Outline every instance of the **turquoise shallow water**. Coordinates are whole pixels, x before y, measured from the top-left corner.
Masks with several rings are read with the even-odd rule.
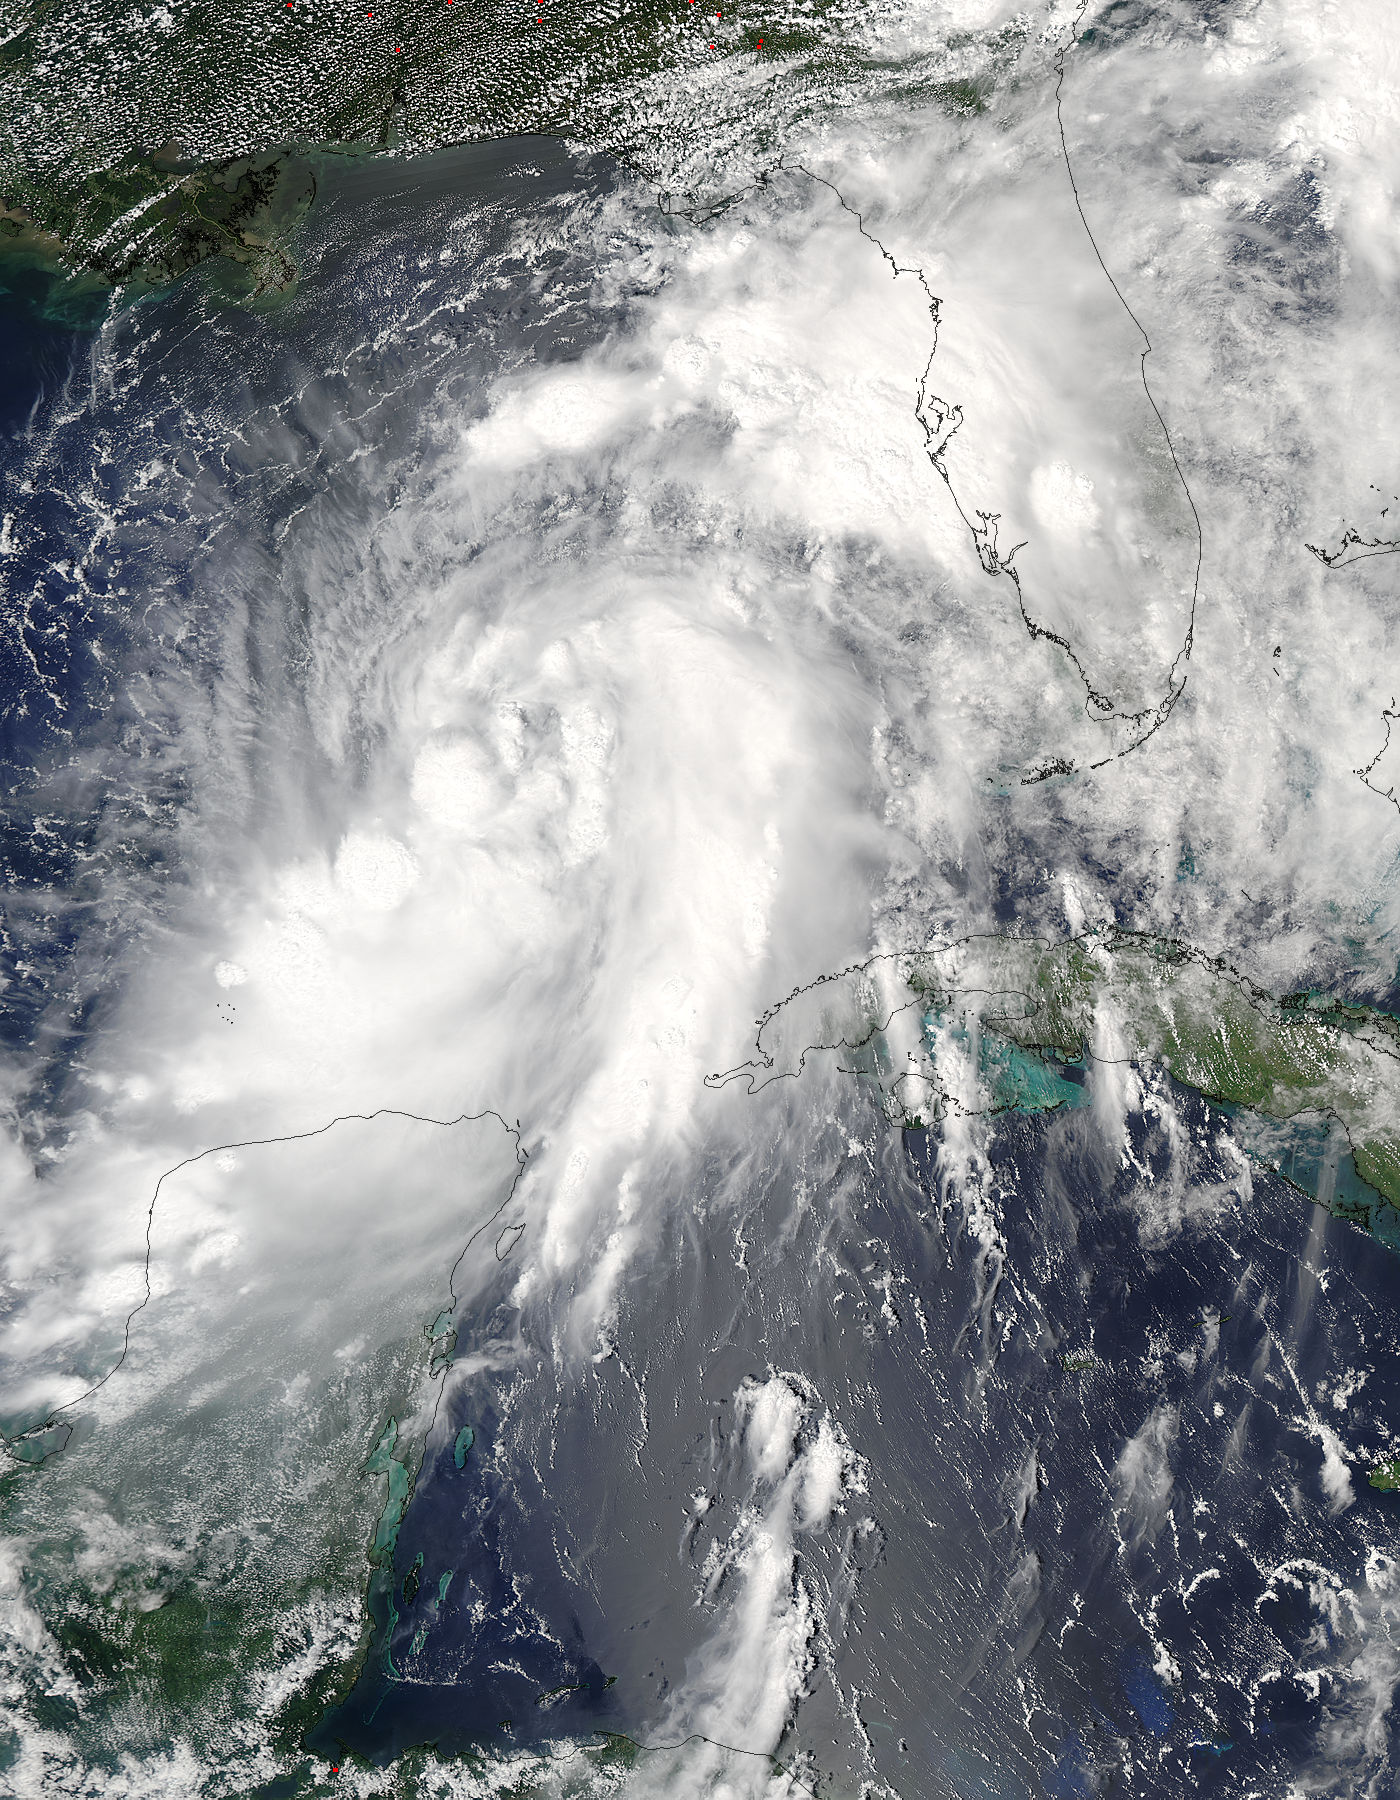
[[[979,1070],[991,1094],[995,1110],[1034,1113],[1084,1106],[1087,1100],[1083,1068],[1041,1052],[1025,1050],[986,1030],[979,1035],[977,1050]],[[930,1041],[943,1026],[947,1014],[933,1010],[924,1016],[924,1030]],[[952,1032],[953,1038],[966,1042],[967,1032],[959,1025]]]
[[[1063,1107],[1081,1107],[1087,1102],[1082,1069],[990,1037],[984,1037],[980,1047],[980,1064],[999,1109],[1030,1113],[1050,1111]]]
[[[1272,1164],[1284,1178],[1303,1189],[1333,1214],[1363,1227],[1393,1251],[1400,1251],[1400,1212],[1377,1190],[1360,1177],[1342,1131],[1328,1122],[1306,1122],[1290,1126],[1285,1147]]]
[[[108,289],[67,277],[26,254],[0,248],[0,337],[7,347],[0,359],[0,439],[12,441],[24,428],[36,404],[60,386],[101,325],[112,303]]]

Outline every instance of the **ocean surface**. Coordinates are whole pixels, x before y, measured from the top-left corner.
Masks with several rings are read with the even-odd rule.
[[[383,1613],[359,1686],[313,1740],[380,1760],[418,1743],[502,1749],[600,1730],[641,1738],[699,1658],[716,1618],[776,1570],[811,1624],[809,1682],[781,1751],[821,1793],[853,1793],[874,1777],[899,1794],[1267,1793],[1313,1761],[1325,1707],[1365,1659],[1393,1657],[1400,1500],[1364,1486],[1328,1490],[1326,1423],[1300,1395],[1322,1391],[1382,1419],[1400,1405],[1400,1260],[1273,1178],[1244,1171],[1207,1106],[1175,1092],[1173,1124],[1192,1145],[1192,1189],[1173,1218],[1182,1146],[1152,1124],[1135,1129],[1127,1169],[1108,1169],[1093,1122],[1079,1110],[1004,1121],[991,1148],[995,1238],[940,1200],[936,1146],[924,1132],[843,1140],[871,1123],[853,1103],[805,1151],[785,1135],[749,1179],[740,1216],[718,1242],[709,1195],[697,1192],[630,1293],[613,1353],[589,1382],[551,1376],[546,1318],[527,1319],[528,1375],[465,1382],[439,1422],[397,1542],[395,1618]],[[811,1459],[831,1418],[859,1467],[831,1536],[783,1559],[782,1486]],[[762,1475],[744,1450],[757,1393],[789,1420]],[[470,1354],[503,1330],[488,1313],[460,1346]],[[452,1445],[466,1422],[475,1438],[460,1469]]]
[[[611,165],[530,139],[402,162],[322,163],[291,292],[235,306],[208,270],[126,307],[70,318],[37,273],[0,269],[14,341],[0,423],[6,515],[7,1051],[33,1231],[24,1280],[83,1328],[35,1340],[15,1416],[42,1416],[51,1344],[73,1389],[109,1367],[133,1318],[131,1363],[91,1407],[98,1427],[6,1501],[32,1599],[54,1633],[84,1605],[149,1623],[187,1604],[204,1647],[286,1538],[306,1589],[320,1566],[308,1492],[352,1543],[352,1609],[298,1603],[296,1654],[272,1582],[256,1588],[236,1720],[254,1742],[292,1677],[354,1672],[289,1751],[249,1753],[236,1792],[309,1794],[342,1757],[365,1780],[416,1748],[498,1790],[602,1791],[632,1770],[640,1793],[937,1797],[1278,1795],[1396,1765],[1389,1697],[1400,1674],[1400,1498],[1366,1483],[1400,1416],[1400,1257],[1250,1164],[1221,1114],[1147,1069],[1016,1066],[1006,1112],[928,1133],[892,1131],[857,1077],[815,1069],[749,1097],[704,1086],[768,999],[868,948],[875,881],[906,852],[874,848],[872,750],[911,782],[946,750],[909,668],[937,687],[958,648],[925,641],[966,590],[973,645],[999,630],[960,523],[936,581],[907,542],[840,519],[824,536],[801,452],[835,443],[838,496],[858,480],[867,437],[881,492],[930,477],[911,412],[929,321],[917,294],[886,334],[910,349],[879,405],[852,379],[839,414],[793,429],[781,407],[823,389],[772,320],[741,309],[767,278],[781,318],[821,272],[890,306],[888,270],[824,190],[759,193],[707,237]],[[131,1717],[68,1662],[73,1716],[36,1713],[23,1764],[116,1792],[132,1756],[173,1794],[222,1779],[227,1703]],[[918,933],[934,906],[1006,929],[1049,892],[1043,819],[976,765],[997,830],[910,873],[891,915]],[[360,1235],[366,1264],[418,1269],[411,1316],[384,1320],[337,1277]],[[311,1349],[277,1308],[288,1290],[326,1326]],[[466,1118],[481,1132],[430,1154],[419,1134]],[[197,1163],[181,1204],[160,1212],[158,1177]],[[719,357],[754,339],[750,387]],[[384,1108],[406,1148],[370,1155]],[[42,1702],[59,1661],[24,1673]],[[758,474],[724,458],[757,441]]]

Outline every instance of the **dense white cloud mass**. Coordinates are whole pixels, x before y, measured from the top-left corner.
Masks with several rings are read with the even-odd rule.
[[[716,1257],[782,1261],[740,1234],[756,1132],[814,1141],[850,1103],[822,1077],[758,1102],[704,1078],[736,1064],[768,1004],[822,972],[944,932],[1073,931],[1104,920],[1179,934],[1279,989],[1340,981],[1374,997],[1393,985],[1399,812],[1355,774],[1380,751],[1396,686],[1399,555],[1328,563],[1306,547],[1395,538],[1394,217],[1400,58],[1385,8],[1345,7],[931,8],[936,32],[1017,30],[1016,74],[965,114],[928,106],[815,120],[760,182],[706,224],[665,216],[633,177],[513,215],[495,200],[468,232],[449,207],[350,286],[364,332],[339,322],[333,385],[303,347],[202,413],[162,396],[161,431],[142,436],[165,356],[207,328],[219,367],[237,369],[240,328],[195,308],[116,318],[31,449],[38,483],[72,481],[66,565],[100,614],[99,567],[120,566],[128,661],[103,731],[73,731],[46,802],[102,813],[87,849],[125,947],[74,956],[71,1002],[91,1023],[53,1048],[52,1013],[6,1068],[15,1126],[5,1152],[5,1414],[43,1466],[16,1474],[0,1583],[16,1793],[249,1793],[297,1760],[273,1734],[279,1706],[354,1651],[366,1544],[391,1516],[394,1444],[412,1467],[479,1372],[601,1383],[677,1220],[694,1207]],[[807,1751],[793,1717],[822,1683],[869,1779],[892,1766],[836,1668],[845,1613],[828,1570],[869,1471],[833,1395],[771,1365],[711,1396],[733,1432],[695,1518],[728,1492],[734,1520],[702,1564],[686,1675],[647,1710],[642,1741],[686,1748],[600,1767],[575,1748],[519,1749],[488,1769],[428,1759],[420,1791],[786,1795]],[[122,1613],[128,1644],[203,1582],[268,1615],[240,1699],[90,1703],[23,1572],[71,1612]],[[1308,1575],[1346,1588],[1299,1792],[1384,1791],[1396,1674],[1393,1579]],[[1235,1217],[1248,1172],[1196,1170],[1210,1147],[1125,1065],[1096,1070],[1086,1113],[1105,1187],[1142,1152],[1132,1122],[1156,1121],[1172,1176],[1135,1187],[1135,1231],[1151,1252]],[[1174,1532],[1182,1401],[1162,1396],[1102,1455],[1096,1489],[1125,1567]],[[975,1340],[991,1347],[1005,1254],[988,1122],[950,1122],[938,1170],[978,1249]],[[1323,1460],[1305,1504],[1355,1511],[1348,1414],[1324,1417],[1297,1375],[1290,1419]],[[924,1320],[888,1274],[869,1337]],[[762,1165],[806,1207],[806,1149]],[[385,1793],[402,1777],[362,1762],[341,1785]],[[362,1473],[391,1416],[385,1498]],[[3,540],[12,559],[40,530],[18,506]],[[863,1136],[819,1169],[875,1166]],[[947,1051],[976,1082],[976,1049],[950,1028]],[[839,1259],[813,1256],[812,1292]]]

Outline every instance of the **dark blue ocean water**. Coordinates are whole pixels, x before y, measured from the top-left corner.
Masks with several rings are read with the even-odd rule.
[[[749,1506],[735,1397],[745,1383],[788,1372],[839,1425],[868,1469],[867,1491],[799,1553],[822,1623],[792,1742],[839,1791],[881,1779],[904,1797],[1281,1792],[1303,1772],[1345,1780],[1348,1733],[1365,1726],[1362,1664],[1380,1671],[1400,1613],[1383,1571],[1400,1560],[1400,1499],[1368,1488],[1364,1466],[1400,1431],[1400,1257],[1261,1174],[1246,1179],[1211,1109],[1175,1092],[1191,1167],[1146,1114],[1133,1121],[1130,1158],[1108,1153],[1086,1108],[1002,1123],[981,1233],[969,1196],[945,1206],[933,1138],[880,1131],[855,1097],[838,1127],[825,1111],[776,1133],[756,1110],[757,1159],[734,1216],[732,1170],[716,1169],[697,1193],[655,1195],[662,1241],[625,1291],[614,1356],[566,1379],[554,1370],[549,1316],[488,1311],[463,1325],[462,1351],[519,1340],[517,1372],[462,1382],[437,1426],[388,1570],[369,1587],[376,1634],[356,1691],[312,1736],[384,1763],[411,1744],[511,1746],[601,1730],[646,1733],[725,1621],[724,1600],[698,1599],[704,1559]],[[297,527],[314,550],[339,519],[369,516],[429,444],[419,402],[450,390],[462,418],[504,358],[569,354],[608,323],[583,300],[587,270],[559,268],[546,315],[533,269],[512,269],[493,297],[445,323],[422,292],[419,337],[380,331],[402,309],[404,269],[434,269],[437,241],[462,210],[538,206],[585,177],[553,146],[486,147],[419,164],[342,171],[307,228],[308,281],[278,312],[219,306],[197,279],[140,303],[103,344],[37,272],[6,272],[0,471],[18,545],[5,564],[6,939],[7,1029],[19,1050],[47,1044],[56,1085],[100,1006],[124,936],[179,890],[178,826],[204,770],[188,761],[202,690],[235,677],[283,733],[296,725],[280,684],[295,661]],[[1325,1424],[1353,1448],[1349,1504],[1328,1495]],[[68,383],[97,393],[69,426],[54,418]],[[378,435],[360,459],[345,420],[373,411]],[[257,756],[290,753],[249,733],[247,792],[257,795]]]
[[[319,172],[319,200],[294,242],[301,276],[293,291],[251,307],[228,301],[215,270],[198,270],[171,288],[122,304],[13,255],[0,261],[0,516],[10,521],[0,569],[0,874],[9,896],[0,930],[0,1044],[29,1070],[24,1129],[32,1140],[62,1139],[74,1063],[119,990],[124,956],[186,896],[186,838],[204,810],[229,851],[260,812],[286,758],[302,712],[295,681],[304,594],[296,572],[351,522],[384,514],[396,483],[416,478],[481,401],[502,363],[568,355],[606,328],[607,310],[589,298],[590,268],[560,240],[531,264],[508,250],[518,220],[564,217],[616,180],[606,162],[574,158],[550,140],[469,146],[409,162],[330,160]],[[207,726],[218,720],[239,739],[240,755],[209,768]]]
[[[0,377],[0,457],[7,465],[15,449],[14,440],[45,400],[59,391],[81,362],[110,307],[109,293],[95,285],[86,284],[28,258],[0,251]]]
[[[586,1380],[557,1384],[546,1356],[505,1390],[481,1378],[461,1390],[439,1427],[400,1533],[391,1616],[387,1581],[376,1598],[377,1639],[358,1688],[315,1740],[381,1760],[426,1740],[450,1750],[528,1743],[596,1728],[645,1736],[720,1616],[695,1602],[704,1553],[743,1513],[734,1395],[744,1381],[792,1370],[831,1410],[869,1466],[868,1494],[801,1555],[830,1632],[787,1753],[806,1747],[838,1793],[878,1777],[903,1795],[1281,1794],[1303,1771],[1345,1773],[1336,1749],[1363,1698],[1350,1671],[1388,1646],[1397,1603],[1376,1571],[1400,1555],[1400,1499],[1368,1487],[1365,1456],[1387,1446],[1400,1408],[1400,1257],[1269,1176],[1244,1179],[1209,1107],[1174,1094],[1196,1156],[1186,1191],[1158,1126],[1139,1118],[1127,1167],[1110,1164],[1085,1112],[1007,1120],[993,1150],[1002,1245],[991,1254],[961,1208],[942,1209],[932,1136],[885,1136],[870,1166],[830,1172],[794,1237],[791,1193],[822,1161],[780,1146],[743,1216],[744,1267],[712,1233],[679,1227],[651,1276],[633,1285],[615,1356]],[[1328,1497],[1321,1418],[1362,1452],[1344,1508]],[[713,1529],[686,1530],[687,1497],[711,1491]],[[465,1422],[476,1438],[460,1469],[451,1444]],[[500,1314],[478,1322],[483,1343],[508,1323]],[[1172,1211],[1173,1184],[1196,1202]],[[547,1319],[523,1325],[547,1344]],[[850,1730],[851,1695],[865,1731]]]
[[[24,555],[28,534],[13,524],[34,502],[24,487],[32,465],[32,429],[49,415],[71,381],[80,380],[111,299],[107,294],[15,253],[0,254],[0,518],[5,518],[10,548],[0,559],[0,776],[7,802],[0,814],[0,872],[10,897],[0,929],[0,967],[7,991],[0,1042],[21,1052],[29,1047],[47,1009],[41,995],[51,982],[63,986],[62,971],[76,950],[80,927],[49,901],[55,890],[71,889],[82,827],[41,830],[37,821],[46,809],[35,801],[35,777],[53,751],[53,723],[57,709],[76,717],[96,670],[89,656],[64,648],[55,659],[47,655],[56,638],[69,636],[61,619],[48,612],[48,600],[62,579]],[[36,674],[52,682],[48,704],[36,705]]]

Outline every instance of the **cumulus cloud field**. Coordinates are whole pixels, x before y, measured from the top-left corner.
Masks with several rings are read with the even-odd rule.
[[[32,420],[2,542],[21,634],[44,568],[65,570],[71,637],[91,636],[108,700],[86,716],[37,651],[23,707],[48,732],[20,788],[30,820],[95,819],[69,874],[28,889],[10,924],[18,974],[44,969],[6,1056],[4,1410],[16,1463],[7,1522],[6,1693],[18,1794],[247,1793],[292,1765],[271,1724],[288,1691],[353,1652],[380,1494],[361,1471],[390,1413],[423,1455],[473,1378],[602,1380],[674,1229],[710,1182],[705,1228],[726,1257],[759,1137],[805,1144],[858,1102],[830,1072],[758,1099],[704,1079],[740,1061],[766,1008],[819,973],[944,935],[1118,924],[1183,936],[1274,989],[1329,984],[1374,1000],[1394,987],[1399,817],[1380,764],[1397,677],[1396,556],[1329,565],[1306,546],[1394,532],[1393,234],[1399,58],[1383,8],[1349,6],[1032,8],[1014,71],[974,114],[919,102],[813,118],[724,212],[695,224],[624,166],[587,181],[564,159],[415,213],[375,192],[358,250],[332,207],[290,310],[253,326],[188,293],[113,315],[65,391]],[[528,1778],[564,1793],[792,1794],[793,1721],[841,1627],[809,1565],[868,1485],[861,1447],[811,1379],[774,1365],[727,1388],[732,1528],[699,1569],[690,1675],[649,1706],[644,1742],[682,1746],[601,1774],[563,1752],[468,1774],[446,1760],[413,1778],[464,1794]],[[154,1612],[192,1586],[298,1614],[255,1667],[174,1712],[159,1696],[86,1699],[55,1628],[66,1607]],[[1179,1413],[1164,1399],[1111,1454],[1102,1489],[1131,1549],[1163,1529]],[[985,1278],[1003,1254],[985,1132],[949,1126],[941,1191],[965,1199]],[[1090,1110],[1117,1169],[1144,1096],[1132,1077],[1104,1073]],[[1327,1727],[1348,1780],[1380,1779],[1386,1730],[1349,1709]],[[1317,1505],[1352,1506],[1341,1411],[1298,1412],[1327,1465]],[[1225,1192],[1206,1177],[1145,1230],[1172,1241]],[[1007,7],[932,7],[928,29],[991,34]],[[1376,1571],[1356,1607],[1392,1618],[1394,1579]],[[364,1763],[342,1785],[387,1793],[400,1776]],[[36,1724],[34,1692],[72,1699]]]

